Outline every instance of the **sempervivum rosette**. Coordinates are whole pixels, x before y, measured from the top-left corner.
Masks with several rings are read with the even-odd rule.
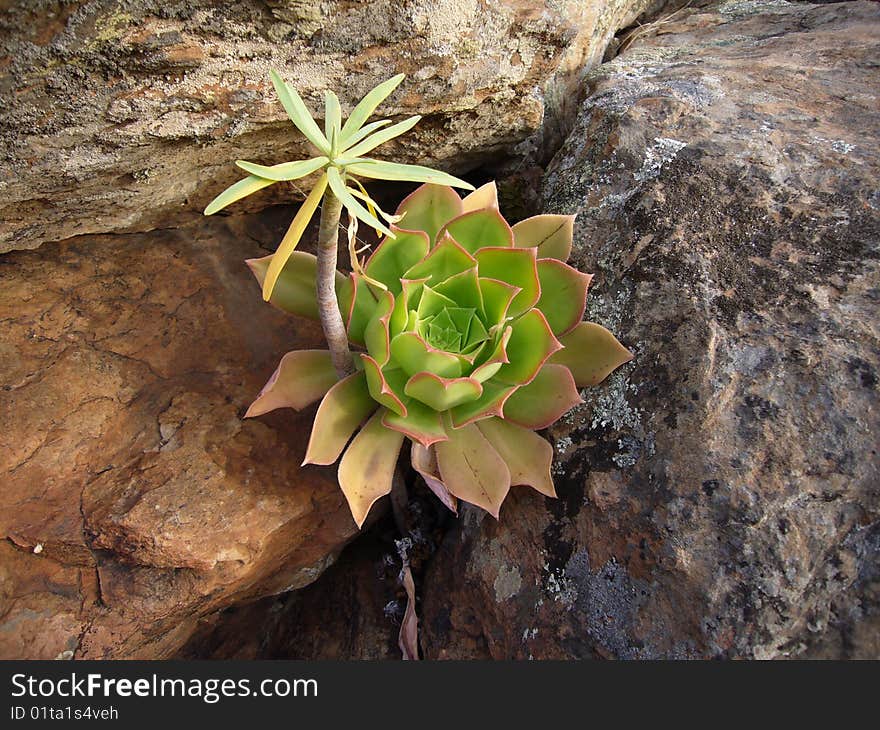
[[[403,216],[393,238],[384,239],[365,263],[364,275],[338,276],[337,294],[355,353],[357,372],[338,381],[327,352],[314,350],[289,352],[246,415],[254,416],[279,407],[303,408],[321,397],[304,463],[331,464],[342,455],[337,477],[359,527],[375,500],[388,493],[404,437],[412,441],[412,463],[440,499],[455,510],[458,498],[482,507],[496,517],[511,485],[528,485],[549,496],[555,496],[551,475],[552,446],[533,431],[549,426],[581,400],[577,388],[596,384],[632,356],[606,328],[582,320],[590,277],[564,263],[570,254],[573,217],[541,214],[510,227],[498,211],[494,184],[489,184],[461,199],[452,188],[425,184],[404,200],[396,213]],[[314,278],[316,262],[311,254],[296,251],[283,270],[270,301],[288,311],[317,318]],[[248,262],[261,282],[270,257]]]

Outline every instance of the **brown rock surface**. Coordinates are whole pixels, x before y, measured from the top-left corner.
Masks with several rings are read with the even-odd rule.
[[[567,96],[568,80],[585,64],[594,64],[617,29],[633,21],[653,0],[541,1],[421,0],[317,3],[252,0],[225,4],[196,0],[87,0],[75,3],[11,1],[0,7],[0,220],[0,251],[27,248],[79,234],[167,227],[173,218],[202,208],[217,192],[240,176],[232,161],[243,158],[271,164],[309,154],[275,98],[267,74],[274,67],[299,89],[316,114],[326,87],[340,90],[345,111],[371,86],[398,71],[410,76],[382,108],[385,115],[425,114],[425,118],[401,143],[383,148],[383,154],[404,161],[437,164],[460,173],[493,158],[538,131],[545,113],[544,86],[548,87],[550,115],[557,114]],[[240,205],[263,207],[293,191],[276,186]]]
[[[880,83],[880,5],[866,2],[815,5],[778,2],[732,2],[688,13],[644,36],[589,78],[590,92],[573,131],[544,178],[548,210],[578,215],[575,263],[596,274],[587,317],[611,327],[637,355],[550,432],[557,448],[557,502],[520,489],[508,498],[498,522],[468,509],[446,540],[425,580],[422,640],[428,657],[878,657],[880,566],[880,400],[878,396],[880,273],[880,112],[876,96]]]
[[[171,655],[192,634],[199,616],[238,602],[307,585],[319,575],[356,531],[331,469],[299,468],[313,414],[282,411],[257,420],[241,421],[244,410],[287,350],[320,344],[316,325],[288,317],[264,304],[242,259],[265,253],[258,239],[277,241],[277,225],[268,232],[251,219],[214,219],[195,228],[120,236],[88,236],[0,257],[0,316],[4,330],[0,352],[0,531],[0,657],[155,658]]]

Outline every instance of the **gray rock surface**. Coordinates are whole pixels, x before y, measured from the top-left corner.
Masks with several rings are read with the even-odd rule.
[[[877,314],[880,303],[880,105],[880,5],[864,2],[815,5],[780,2],[733,2],[686,12],[642,35],[619,56],[588,77],[589,92],[574,129],[546,174],[543,190],[548,211],[577,214],[575,263],[595,274],[587,318],[608,325],[637,355],[549,433],[557,448],[557,501],[523,490],[508,498],[498,522],[469,510],[448,535],[423,584],[423,646],[428,657],[574,657],[880,657],[880,462],[878,458],[880,337]]]

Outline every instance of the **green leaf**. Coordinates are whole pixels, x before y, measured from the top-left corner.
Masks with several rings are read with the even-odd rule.
[[[444,484],[450,493],[458,498],[483,508],[497,519],[501,505],[510,488],[510,472],[504,461],[476,426],[470,425],[457,429],[447,429],[449,439],[435,445],[439,470]]]
[[[483,393],[477,400],[464,403],[450,410],[452,423],[455,428],[459,428],[483,419],[495,416],[501,416],[506,402],[518,387],[499,383],[488,379],[483,385]]]
[[[402,290],[401,280],[405,272],[425,257],[429,249],[428,235],[421,231],[409,231],[393,228],[397,237],[384,239],[371,255],[364,268],[369,276],[383,282],[395,296]]]
[[[340,150],[343,144],[350,146],[352,146],[376,130],[381,128],[391,123],[391,120],[385,119],[372,122],[359,130],[344,142],[340,142]]]
[[[444,232],[448,232],[465,250],[472,254],[485,247],[513,247],[513,232],[498,210],[494,209],[482,209],[465,213],[447,223],[438,235],[442,237]]]
[[[394,239],[395,234],[366,209],[348,190],[337,167],[328,167],[327,174],[330,186],[333,192],[346,208],[350,214],[363,221],[373,228]]]
[[[389,324],[389,331],[392,338],[401,332],[406,326],[409,315],[409,311],[413,309],[417,306],[421,295],[422,289],[426,279],[418,279],[414,280],[402,279],[402,292],[397,296],[394,309]]]
[[[337,286],[339,305],[346,327],[349,340],[360,345],[364,344],[364,336],[365,328],[376,307],[376,300],[366,283],[353,272],[342,284]]]
[[[246,412],[245,417],[255,417],[278,408],[288,407],[300,410],[322,397],[338,380],[328,351],[320,350],[301,350],[287,353],[259,395]]]
[[[404,199],[398,207],[396,214],[404,216],[398,226],[407,230],[421,230],[428,234],[431,246],[435,244],[438,233],[445,223],[461,214],[463,210],[462,200],[456,192],[450,187],[430,184],[424,184]]]
[[[332,154],[336,155],[338,147],[341,127],[341,110],[338,98],[334,92],[330,90],[325,90],[325,135],[330,145]]]
[[[289,228],[272,258],[263,283],[263,299],[269,301],[277,280],[288,259],[294,250],[319,204],[327,185],[327,175],[323,175],[300,207]]]
[[[571,372],[579,388],[593,386],[601,382],[619,366],[633,359],[633,354],[622,345],[610,331],[600,325],[590,322],[582,322],[567,334],[559,338],[564,348],[552,356],[551,362],[567,367]]]
[[[443,378],[429,372],[421,372],[415,374],[407,381],[404,392],[409,396],[418,400],[437,411],[445,411],[463,403],[476,400],[482,395],[483,389],[481,383],[475,379],[467,377],[459,378]]]
[[[518,388],[505,403],[503,411],[503,418],[529,429],[536,430],[548,427],[576,405],[583,402],[578,392],[573,378],[568,368],[557,364],[546,364],[530,384]]]
[[[553,457],[553,446],[535,432],[497,418],[492,418],[478,422],[477,426],[509,468],[511,477],[511,485],[528,485],[544,495],[556,498],[556,494],[550,470]]]
[[[452,276],[431,287],[435,292],[451,299],[460,307],[471,308],[482,313],[484,308],[482,293],[475,266]]]
[[[554,335],[543,313],[537,309],[532,309],[511,323],[512,334],[505,350],[510,361],[500,368],[495,377],[502,382],[522,385],[531,381],[537,374],[546,360],[563,347]]]
[[[258,177],[254,175],[250,176],[233,184],[212,200],[204,210],[204,215],[211,215],[231,204],[265,187],[274,183],[275,181]]]
[[[402,332],[393,338],[391,342],[392,361],[399,365],[408,376],[424,371],[431,372],[443,377],[459,377],[462,372],[462,363],[461,359],[452,354],[432,348],[417,334],[413,332]]]
[[[370,151],[393,138],[403,134],[411,129],[421,119],[421,115],[416,115],[375,133],[356,144],[343,150],[348,157],[359,157]]]
[[[357,372],[336,383],[326,394],[317,410],[303,464],[314,464],[327,465],[336,461],[354,432],[377,407],[377,403],[371,398],[367,387],[365,373]]]
[[[483,304],[484,321],[490,326],[500,324],[507,316],[511,304],[513,300],[521,290],[520,288],[499,280],[487,277],[478,277]]]
[[[287,84],[276,71],[272,70],[270,74],[271,81],[282,104],[290,119],[303,135],[325,155],[331,155],[331,150],[329,142],[317,125],[296,90]]]
[[[417,400],[409,399],[406,404],[407,412],[405,416],[401,416],[388,410],[383,417],[383,424],[387,427],[398,431],[426,447],[448,438],[441,419],[441,414]]]
[[[522,290],[513,298],[507,313],[507,317],[515,317],[532,308],[540,297],[540,285],[537,272],[535,249],[520,249],[519,248],[484,248],[476,253],[479,276],[495,279],[518,287]]]
[[[379,300],[364,330],[364,341],[369,353],[382,368],[386,365],[390,356],[390,346],[389,321],[395,302],[394,296],[389,291],[385,291],[380,294]]]
[[[405,272],[404,279],[425,279],[432,284],[438,284],[456,274],[476,266],[476,259],[455,242],[451,237],[444,237],[430,252],[424,259]]]
[[[383,412],[381,408],[355,437],[343,456],[338,471],[338,481],[350,507],[353,517],[359,528],[363,525],[371,507],[377,500],[391,491],[392,481],[400,450],[404,437],[402,433],[385,427],[382,423]]]
[[[346,168],[346,172],[362,177],[395,181],[403,181],[429,183],[444,185],[472,190],[473,186],[468,183],[446,173],[422,166],[394,163],[376,160],[351,165]]]
[[[329,162],[329,158],[324,155],[307,160],[283,163],[271,166],[265,166],[241,160],[236,161],[236,165],[250,174],[273,181],[289,181],[304,177],[321,168]]]
[[[512,335],[512,326],[508,326],[498,335],[494,348],[484,360],[472,371],[471,376],[482,383],[493,377],[504,364],[510,362],[506,351],[507,345]]]
[[[514,236],[515,246],[519,248],[536,248],[539,258],[554,258],[563,261],[567,260],[571,252],[573,235],[573,223],[576,216],[570,215],[562,215],[542,214],[524,220],[514,225],[512,229]]]
[[[348,143],[349,138],[358,132],[364,123],[373,113],[380,103],[386,99],[397,87],[405,77],[405,74],[398,74],[375,87],[363,97],[352,112],[342,129],[340,142],[343,146]]]
[[[369,390],[372,398],[386,408],[401,416],[406,416],[407,408],[389,381],[389,376],[399,381],[398,392],[403,393],[403,386],[405,382],[405,377],[401,372],[394,373],[393,369],[387,369],[383,371],[376,360],[367,354],[359,353],[363,363]]]
[[[422,320],[438,314],[448,307],[453,307],[457,306],[455,302],[447,297],[434,291],[430,286],[424,285],[417,310],[418,318]]]
[[[545,314],[554,334],[565,333],[574,328],[582,319],[586,306],[587,290],[592,279],[592,275],[585,274],[557,259],[538,259],[537,269],[541,287],[541,297],[535,306]]]

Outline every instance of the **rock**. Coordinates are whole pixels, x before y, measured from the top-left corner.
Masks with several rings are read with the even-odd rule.
[[[271,91],[268,73],[274,67],[296,86],[314,112],[321,108],[324,88],[339,89],[345,111],[374,84],[399,71],[410,76],[382,108],[382,114],[398,117],[418,113],[426,117],[403,141],[383,147],[383,155],[463,172],[495,158],[540,129],[546,106],[542,88],[549,87],[551,107],[568,98],[562,91],[576,70],[600,57],[613,33],[636,18],[653,0],[536,1],[416,0],[356,3],[336,1],[317,3],[250,0],[221,4],[199,0],[136,0],[122,4],[100,0],[61,4],[20,0],[6,3],[0,13],[0,157],[5,161],[0,169],[0,253],[81,234],[169,227],[197,210],[239,176],[234,159],[274,163],[310,154]],[[298,193],[296,187],[274,186],[236,209],[263,207]]]
[[[878,367],[880,358],[878,253],[880,249],[880,114],[877,103],[880,11],[876,3],[798,4],[741,1],[688,11],[641,35],[623,53],[588,77],[590,91],[573,130],[544,178],[544,195],[550,212],[577,213],[575,264],[596,274],[587,318],[608,325],[637,355],[549,433],[557,449],[557,501],[518,487],[504,505],[499,522],[469,509],[447,537],[424,582],[422,648],[433,658],[675,658],[880,657],[876,636],[880,618],[880,492]]]
[[[200,621],[198,629],[175,658],[186,659],[292,659],[296,660],[399,659],[398,634],[406,599],[395,578],[399,567],[393,546],[378,539],[375,531],[349,547],[318,581],[302,589],[246,605],[233,607],[206,617]]]
[[[243,259],[266,252],[259,241],[277,242],[280,226],[260,226],[254,219],[216,218],[195,227],[120,236],[89,236],[0,257],[0,317],[5,325],[0,364],[3,376],[0,394],[0,535],[0,658],[54,658],[64,654],[78,658],[161,658],[173,654],[195,630],[199,617],[236,603],[304,586],[316,579],[357,531],[331,468],[299,468],[314,413],[283,411],[245,422],[241,417],[286,350],[321,345],[318,325],[286,316],[264,304]]]

